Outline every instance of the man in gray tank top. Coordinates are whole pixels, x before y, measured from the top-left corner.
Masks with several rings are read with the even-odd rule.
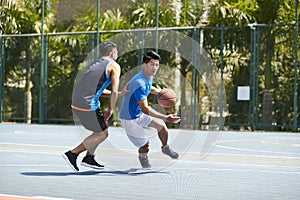
[[[79,171],[77,164],[77,158],[80,153],[87,151],[86,156],[82,159],[81,165],[97,169],[101,169],[105,168],[94,159],[95,155],[95,151],[98,145],[108,137],[108,130],[107,121],[112,115],[118,96],[122,96],[127,93],[127,84],[121,92],[118,92],[119,80],[121,69],[119,64],[115,62],[118,56],[117,47],[115,43],[109,41],[100,43],[100,49],[102,56],[102,58],[91,64],[73,90],[72,101],[72,105],[71,105],[73,113],[79,118],[80,122],[84,127],[86,129],[92,131],[92,134],[86,138],[75,148],[64,153],[63,156],[66,161],[74,171]],[[99,99],[102,97],[110,97],[110,102],[109,109],[102,111]],[[111,90],[105,89],[111,84]]]

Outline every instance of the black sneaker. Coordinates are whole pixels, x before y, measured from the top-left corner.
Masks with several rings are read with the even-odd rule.
[[[151,164],[149,163],[148,156],[144,157],[139,155],[138,157],[141,165],[142,165],[143,168],[151,168]]]
[[[103,169],[104,167],[104,166],[96,162],[93,155],[88,155],[84,157],[81,163],[82,166],[84,166],[96,169]]]
[[[162,146],[162,152],[167,155],[174,159],[177,159],[179,156],[179,154],[172,150],[169,146],[169,145],[163,148]]]
[[[68,152],[66,152],[62,155],[63,157],[70,166],[74,171],[79,171],[79,169],[76,163],[76,162],[78,155],[79,154],[72,153],[70,149]]]

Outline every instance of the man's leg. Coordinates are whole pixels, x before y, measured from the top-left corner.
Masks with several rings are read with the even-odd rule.
[[[150,144],[149,146],[149,140],[145,145],[139,148],[138,152],[141,154],[147,154],[149,152],[149,148]]]
[[[76,171],[80,171],[77,165],[77,158],[79,154],[86,150],[87,150],[86,156],[83,159],[81,165],[97,169],[102,169],[105,167],[104,166],[96,162],[94,158],[95,151],[98,145],[105,140],[108,136],[108,129],[104,129],[106,130],[102,132],[93,132],[91,135],[84,139],[85,140],[72,150],[69,151],[63,154],[64,159],[65,159],[72,169]]]
[[[149,127],[151,127],[155,128],[158,132],[159,139],[161,140],[162,146],[161,148],[163,153],[169,156],[174,159],[177,159],[179,156],[179,154],[172,150],[168,144],[168,129],[164,121],[156,118],[153,118],[153,119],[149,125]]]
[[[139,158],[140,164],[141,164],[143,168],[151,168],[151,164],[150,164],[148,159],[149,145],[149,140],[146,144],[138,149],[139,154]]]
[[[94,153],[99,144],[105,140],[108,136],[108,129],[104,130],[106,131],[100,132],[93,132],[91,135],[84,139],[84,141],[72,150],[71,151],[72,153],[79,154],[86,150],[87,150],[87,155],[94,155]]]
[[[77,158],[80,153],[87,150],[86,156],[82,159],[82,165],[94,168],[103,168],[103,166],[97,163],[94,158],[95,151],[99,144],[105,140],[108,136],[108,127],[107,123],[104,119],[103,113],[100,108],[96,110],[89,112],[85,112],[81,111],[73,110],[74,114],[78,116],[82,125],[88,130],[94,131],[90,136],[89,136],[84,139],[83,142],[73,149],[63,154],[64,158],[71,167],[73,169],[76,171],[80,171],[77,165]]]
[[[156,118],[153,118],[153,119],[149,125],[147,126],[155,128],[158,132],[159,139],[161,140],[162,146],[162,147],[166,147],[168,144],[168,129],[164,121]]]
[[[81,165],[92,168],[97,169],[103,169],[104,167],[104,166],[98,163],[95,159],[95,151],[99,144],[105,140],[108,136],[108,129],[104,130],[106,131],[100,132],[95,132],[84,140],[83,143],[83,144],[87,151],[86,155],[83,159],[81,163]]]

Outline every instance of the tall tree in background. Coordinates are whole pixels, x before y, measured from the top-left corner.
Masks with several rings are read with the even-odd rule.
[[[294,81],[287,77],[293,77],[291,70],[283,69],[288,66],[292,66],[293,61],[294,41],[291,37],[294,33],[293,28],[289,28],[285,25],[295,23],[295,0],[273,0],[267,1],[261,0],[257,0],[258,9],[254,16],[257,20],[257,23],[264,24],[280,24],[284,26],[272,26],[258,29],[261,31],[260,38],[261,43],[260,46],[261,55],[260,59],[260,68],[264,75],[264,79],[261,81],[263,90],[262,99],[262,123],[268,125],[281,120],[282,123],[291,123],[286,121],[288,119],[285,117],[291,115],[293,106],[292,91],[293,86],[289,85]],[[284,93],[289,95],[286,96]],[[283,98],[283,96],[287,97]]]
[[[40,47],[39,49],[40,42],[38,37],[9,37],[6,43],[9,50],[8,53],[8,62],[5,79],[15,80],[13,82],[20,82],[23,78],[25,82],[24,88],[25,98],[25,117],[27,123],[31,123],[32,111],[32,93],[31,95],[32,80],[31,73],[34,71],[38,71],[39,63]],[[1,7],[1,29],[3,34],[16,34],[37,33],[41,33],[41,7],[42,9],[41,1],[37,0],[29,0],[25,1],[21,0],[10,1],[10,3],[6,6]],[[50,26],[54,23],[54,13],[56,0],[51,2],[52,9],[49,8],[50,4],[50,0],[45,0],[45,31],[48,31]]]
[[[250,68],[249,66],[250,56],[249,52],[250,48],[250,32],[246,25],[256,22],[253,16],[256,9],[256,5],[255,1],[249,0],[226,0],[228,1],[221,0],[215,1],[213,0],[208,2],[207,8],[208,6],[209,14],[207,20],[209,26],[217,27],[214,29],[209,29],[205,30],[205,35],[204,46],[223,73],[229,112],[229,116],[227,116],[227,120],[242,124],[247,122],[250,118],[245,117],[249,110],[249,105],[236,100],[236,95],[237,87],[241,85],[250,85]]]
[[[269,125],[273,123],[273,113],[275,113],[277,118],[281,113],[285,113],[285,116],[289,115],[291,105],[286,104],[287,108],[283,110],[284,104],[281,104],[281,109],[277,106],[278,111],[274,110],[273,106],[274,102],[274,88],[282,95],[291,89],[285,88],[281,85],[275,85],[273,84],[284,81],[288,75],[284,76],[287,72],[279,67],[283,64],[287,62],[288,55],[294,55],[288,48],[294,45],[286,45],[291,41],[286,31],[284,31],[284,27],[278,27],[274,26],[264,27],[256,27],[256,31],[259,31],[259,47],[260,59],[258,63],[260,71],[260,76],[255,78],[259,79],[259,87],[264,90],[260,94],[259,110],[261,107],[261,123]],[[244,1],[236,0],[218,1],[210,1],[210,8],[209,25],[214,26],[235,26],[245,26],[252,23],[271,25],[289,23],[294,23],[295,0],[250,0]],[[236,37],[238,32],[234,33],[226,30],[227,40],[225,37],[224,45],[226,48],[226,53],[224,54],[225,70],[231,69],[232,78],[234,87],[239,86],[235,84],[246,84],[249,80],[249,72],[250,68],[249,61],[249,38]],[[209,45],[214,44],[213,39],[217,37],[213,34],[210,34],[211,38],[207,40]],[[233,105],[231,112],[235,114],[238,110],[234,111],[232,110],[240,108],[237,103]],[[247,36],[250,31],[246,29],[245,36]],[[278,121],[285,121],[286,119],[282,117]],[[243,119],[240,115],[235,119]],[[278,71],[285,72],[279,75]],[[278,61],[283,58],[280,65]],[[227,82],[227,87],[231,85]],[[281,55],[280,59],[277,55]],[[233,100],[233,96],[229,99]]]
[[[270,26],[266,28],[260,28],[261,36],[261,50],[262,56],[260,61],[264,75],[264,81],[262,82],[264,87],[262,101],[262,124],[271,124],[274,120],[274,94],[274,83],[277,81],[274,79],[277,79],[274,73],[278,70],[278,66],[274,63],[275,53],[275,47],[277,44],[278,36],[281,28],[275,27]],[[284,21],[290,17],[287,16],[295,16],[292,7],[295,1],[287,0],[268,0],[270,1],[262,0],[256,0],[258,7],[257,11],[254,16],[259,24],[291,23],[293,21]]]

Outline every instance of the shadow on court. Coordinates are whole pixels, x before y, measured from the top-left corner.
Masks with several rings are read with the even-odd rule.
[[[21,172],[22,175],[27,176],[41,176],[39,177],[48,176],[85,176],[104,175],[125,175],[134,176],[148,174],[170,174],[167,172],[156,171],[144,170],[141,171],[141,170],[133,168],[130,168],[132,169],[122,171],[122,170],[96,171],[91,170],[87,171],[79,172]]]

